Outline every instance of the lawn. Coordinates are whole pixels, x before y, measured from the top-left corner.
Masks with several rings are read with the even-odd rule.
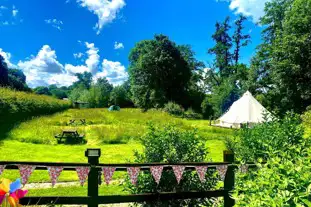
[[[38,161],[61,162],[86,162],[87,160],[84,156],[84,151],[88,148],[101,148],[101,155],[100,162],[111,163],[121,163],[133,160],[133,150],[143,151],[139,138],[146,132],[149,122],[162,127],[168,124],[174,124],[178,127],[186,130],[196,128],[201,139],[206,141],[206,146],[209,153],[207,160],[222,161],[222,153],[225,149],[224,138],[229,136],[233,136],[234,131],[226,129],[211,127],[208,120],[190,120],[173,117],[163,112],[153,110],[143,113],[138,109],[123,109],[119,112],[110,112],[106,109],[72,109],[52,115],[36,117],[32,119],[16,125],[2,140],[0,147],[1,154],[0,160],[21,161]],[[62,130],[70,128],[76,129],[81,133],[86,133],[87,144],[75,145],[57,144],[54,135]],[[64,187],[49,189],[40,189],[41,195],[84,195],[87,189],[77,186],[68,188]],[[29,182],[49,182],[49,177],[47,171],[36,170],[31,176]],[[78,181],[77,174],[73,171],[63,171],[58,181]],[[121,193],[121,187],[116,185],[102,186],[100,192],[107,194],[114,192]],[[16,170],[5,170],[1,177],[12,179],[19,177],[19,172]],[[70,119],[79,119],[81,118],[86,119],[87,125],[82,125],[78,124],[73,126],[66,126]],[[125,178],[124,172],[115,172],[113,179]],[[40,190],[32,190],[31,195],[36,195]]]

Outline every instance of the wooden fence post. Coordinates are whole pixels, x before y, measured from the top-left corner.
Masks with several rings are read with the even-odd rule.
[[[90,165],[90,170],[88,178],[88,196],[91,197],[90,202],[88,205],[88,207],[98,207],[98,197],[99,177],[99,169],[95,166],[99,164],[99,158],[101,154],[101,150],[99,149],[87,149],[85,152],[85,156],[88,157],[88,162]]]
[[[234,187],[235,179],[235,175],[234,171],[235,167],[233,165],[229,165],[227,171],[224,182],[224,190],[226,190],[224,198],[224,207],[231,207],[235,205],[235,201],[230,196],[230,191],[232,191]],[[227,162],[234,163],[234,154],[230,151],[225,151],[224,150],[223,155],[224,162]]]

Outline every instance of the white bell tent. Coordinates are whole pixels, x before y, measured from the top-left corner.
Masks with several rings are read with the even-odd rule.
[[[257,123],[260,123],[264,121],[264,115],[265,113],[270,121],[272,116],[270,112],[261,105],[252,95],[249,91],[248,91],[243,94],[243,96],[232,104],[227,112],[224,114],[216,121],[220,122],[214,125],[216,126],[232,128],[240,128],[242,123],[243,124],[247,124],[251,127],[253,125]]]

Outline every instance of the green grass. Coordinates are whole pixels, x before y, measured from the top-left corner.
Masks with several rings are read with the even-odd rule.
[[[100,163],[122,163],[133,160],[133,150],[137,150],[141,152],[143,149],[138,139],[146,132],[148,126],[148,122],[153,122],[155,125],[164,126],[170,123],[174,124],[178,127],[186,130],[196,128],[201,138],[206,141],[206,146],[209,153],[206,161],[222,161],[222,154],[225,149],[224,138],[235,134],[232,130],[213,127],[209,126],[209,121],[205,120],[190,120],[173,117],[164,112],[151,110],[143,114],[139,109],[123,109],[119,112],[110,112],[106,109],[71,109],[66,111],[52,115],[37,117],[17,125],[8,133],[6,137],[2,137],[0,148],[1,153],[0,160],[19,161],[66,162],[80,162],[84,163],[88,161],[84,156],[84,151],[88,148],[101,148]],[[78,132],[86,134],[87,144],[81,145],[74,145],[56,144],[54,137],[55,133],[60,133],[62,129],[68,129],[73,128],[78,130]],[[86,187],[74,186],[76,187],[61,187],[50,189],[31,190],[30,195],[86,195]],[[49,182],[49,177],[46,170],[35,170],[30,178],[29,182]],[[122,194],[122,187],[114,185],[100,187],[100,192],[104,194]],[[77,181],[78,177],[75,171],[63,171],[58,181]],[[18,170],[5,170],[2,176],[13,180],[20,176]],[[80,118],[86,119],[87,125],[66,126],[70,119],[78,119]],[[125,178],[125,172],[115,172],[113,180]]]
[[[46,189],[32,189],[28,192],[27,196],[58,196],[62,195],[73,196],[87,196],[87,187],[86,185],[82,187],[81,186],[61,187],[52,188]],[[123,187],[118,185],[108,185],[102,184],[99,188],[99,195],[123,195],[128,194],[127,192],[123,191]]]
[[[232,136],[233,131],[231,130],[213,127],[209,126],[209,121],[205,120],[190,120],[173,117],[164,112],[152,110],[143,113],[138,109],[123,109],[119,112],[110,112],[106,109],[71,109],[64,112],[49,116],[43,116],[35,118],[29,121],[24,122],[14,128],[5,139],[8,140],[17,140],[21,142],[55,145],[56,141],[54,135],[61,132],[64,129],[77,129],[79,133],[86,133],[87,145],[97,145],[115,143],[126,143],[132,140],[138,140],[146,131],[149,122],[153,122],[154,124],[163,126],[169,124],[169,123],[174,124],[183,129],[190,129],[197,128],[198,132],[202,139],[223,139],[228,136]],[[83,117],[87,122],[86,126],[81,125],[73,126],[66,126],[70,119],[78,119]]]

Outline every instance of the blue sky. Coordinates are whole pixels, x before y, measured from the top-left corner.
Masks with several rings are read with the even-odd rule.
[[[239,12],[249,17],[244,30],[252,36],[252,43],[242,51],[242,62],[248,64],[250,59],[255,52],[255,48],[260,42],[260,35],[261,27],[254,24],[263,13],[264,2],[269,0],[195,0],[191,1],[169,0],[143,0],[139,1],[129,0],[16,0],[0,0],[0,28],[1,32],[0,47],[0,53],[6,60],[9,66],[22,69],[27,77],[27,83],[32,87],[51,84],[69,85],[76,80],[73,73],[87,71],[92,72],[95,78],[105,76],[113,85],[121,84],[128,76],[127,71],[129,51],[133,48],[136,42],[146,39],[151,39],[156,34],[161,33],[167,35],[178,44],[187,44],[191,45],[198,59],[208,64],[214,58],[207,54],[207,50],[214,44],[211,38],[216,21],[222,21],[226,16],[230,16],[233,22]]]

